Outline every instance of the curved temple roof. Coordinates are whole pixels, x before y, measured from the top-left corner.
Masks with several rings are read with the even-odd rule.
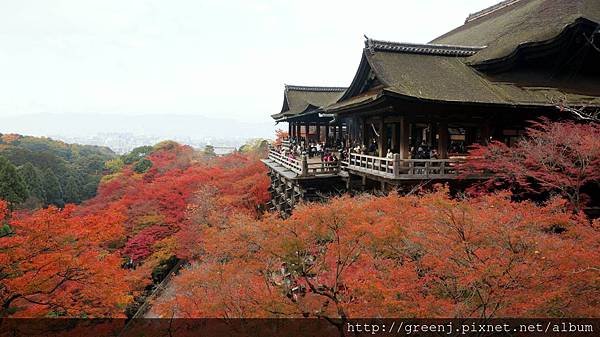
[[[277,120],[281,120],[290,117],[306,113],[312,110],[316,110],[323,107],[331,104],[335,102],[340,98],[347,88],[343,87],[331,87],[305,86],[285,85],[284,100],[281,112],[271,116]]]

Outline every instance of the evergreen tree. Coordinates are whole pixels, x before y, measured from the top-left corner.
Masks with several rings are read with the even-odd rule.
[[[43,179],[43,184],[45,192],[45,197],[46,204],[52,204],[60,207],[64,206],[63,192],[58,179],[52,170],[48,169],[44,172]]]
[[[27,188],[21,177],[17,172],[15,166],[2,156],[0,156],[0,198],[6,201],[12,205],[18,204],[24,202],[28,196]]]
[[[137,173],[144,173],[153,166],[152,161],[149,160],[145,158],[144,158],[140,160],[134,165],[134,171]]]
[[[214,146],[210,145],[206,145],[203,151],[206,156],[211,157],[215,157],[216,155],[215,151]]]
[[[67,203],[79,203],[82,201],[81,197],[80,184],[75,177],[69,176],[67,178],[64,190],[64,201]]]
[[[36,168],[30,163],[26,163],[25,165],[19,167],[18,170],[19,175],[21,176],[29,192],[29,197],[34,197],[41,201],[45,200],[45,194],[42,181],[40,174]]]
[[[149,146],[142,146],[134,149],[129,153],[122,156],[121,158],[122,160],[125,165],[129,165],[145,157],[153,151],[153,147]]]

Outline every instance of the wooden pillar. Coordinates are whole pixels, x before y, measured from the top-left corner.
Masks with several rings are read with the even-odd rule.
[[[292,132],[292,123],[290,122],[288,122],[288,139],[292,137],[293,137]]]
[[[438,132],[439,136],[438,145],[438,150],[439,158],[442,159],[447,159],[448,155],[447,150],[448,149],[449,137],[448,126],[446,122],[440,122],[438,125]]]
[[[367,136],[368,132],[366,131],[368,130],[367,128],[371,126],[369,125],[368,125],[364,118],[362,118],[360,123],[361,127],[360,132],[360,138],[362,141],[361,145],[368,145],[368,142],[369,140]]]
[[[392,151],[395,153],[399,153],[400,145],[400,132],[401,134],[400,128],[400,124],[398,123],[393,123],[392,126],[392,136],[391,134],[392,142]]]
[[[308,145],[309,141],[309,123],[306,123],[304,124],[305,128],[305,141],[306,141],[305,145]]]
[[[307,157],[306,155],[302,155],[301,160],[301,176],[306,176],[304,175],[308,174],[308,162]]]
[[[410,130],[410,124],[407,120],[406,117],[402,116],[401,118],[400,127],[400,155],[401,159],[409,159],[410,146],[409,142]]]
[[[473,127],[469,127],[465,129],[465,140],[466,138],[465,145],[468,146],[469,146],[475,143],[476,137],[476,129]]]
[[[336,144],[337,144],[338,138],[337,139],[338,135],[338,125],[334,125],[333,128],[333,143]]]
[[[485,122],[482,126],[481,133],[481,144],[483,145],[487,145],[490,141],[490,137],[492,136],[492,132],[490,123],[489,122]]]
[[[325,129],[325,142],[327,143],[329,142],[330,130],[330,125],[328,124],[326,124]]]
[[[428,140],[428,142],[427,142],[429,147],[433,147],[433,146],[436,142],[436,136],[438,133],[438,127],[436,123],[431,122],[428,125],[429,132],[427,136]]]
[[[293,124],[295,124],[296,130],[295,135],[298,141],[299,139],[300,141],[301,133],[301,127],[300,123],[296,122]]]
[[[357,119],[353,117],[352,121],[352,125],[351,129],[348,129],[348,141],[350,145],[351,146],[355,146],[355,143],[358,143],[361,139],[360,129],[360,125]]]
[[[317,121],[316,126],[316,141],[319,142],[321,141],[321,126]]]
[[[378,138],[378,148],[379,156],[381,157],[385,157],[387,153],[387,128],[384,121],[384,117],[381,117],[378,128],[379,137]]]

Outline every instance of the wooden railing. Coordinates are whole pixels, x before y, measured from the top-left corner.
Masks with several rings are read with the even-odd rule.
[[[287,157],[280,153],[276,150],[270,149],[268,158],[273,161],[290,170],[298,174],[303,174],[302,166],[302,162],[299,160]]]
[[[287,157],[276,150],[272,149],[269,152],[269,159],[275,162],[301,176],[310,176],[328,174],[337,174],[340,170],[340,166],[338,162],[311,162],[309,163],[307,158],[304,154],[300,160]]]
[[[350,153],[348,160],[348,164],[347,168],[350,169],[363,172],[385,177],[388,178],[394,178],[396,171],[394,167],[395,160],[386,158],[377,157],[373,156]]]
[[[303,177],[330,174],[338,174],[341,170],[350,171],[362,172],[389,179],[452,179],[458,177],[456,167],[462,161],[459,159],[401,159],[399,155],[395,154],[392,158],[387,158],[351,153],[346,161],[342,162],[308,162],[307,156],[303,155],[300,160],[287,157],[276,150],[272,149],[269,153],[269,159],[282,166]]]
[[[320,162],[308,163],[307,161],[305,175],[331,174],[335,174],[339,173],[340,169],[340,164],[337,162]]]
[[[351,153],[348,160],[347,169],[371,174],[391,179],[419,179],[436,178],[440,179],[447,178],[457,178],[456,166],[461,162],[457,159],[401,159],[399,155],[395,154],[393,158],[385,158]]]
[[[413,176],[417,177],[424,176],[428,178],[455,178],[458,176],[457,167],[461,160],[455,159],[412,159],[410,160],[401,160],[399,168],[400,170],[399,174],[402,175]]]
[[[282,147],[288,149],[292,148],[291,147],[291,143],[289,139],[285,139],[287,140],[282,140]]]

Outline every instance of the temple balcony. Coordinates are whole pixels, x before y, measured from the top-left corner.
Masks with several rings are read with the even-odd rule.
[[[460,163],[464,162],[464,158],[438,159],[401,159],[400,155],[394,153],[393,158],[387,158],[351,153],[347,161],[342,163],[342,169],[350,173],[366,174],[391,180],[428,180],[433,179],[446,180],[459,178],[457,168]]]
[[[271,168],[290,179],[302,179],[319,177],[328,178],[339,175],[340,173],[341,167],[339,162],[323,162],[318,158],[309,158],[306,156],[301,156],[300,160],[285,155],[272,148],[269,152],[268,158],[263,160],[264,163]]]
[[[351,153],[346,161],[336,162],[322,162],[319,157],[311,158],[302,155],[299,159],[284,155],[275,149],[271,149],[267,158],[263,162],[287,178],[292,179],[330,178],[335,176],[346,177],[350,174],[366,175],[389,180],[448,180],[459,179],[457,168],[460,163],[465,161],[465,157],[458,157],[447,159],[401,159],[397,153],[391,158],[381,157]]]

